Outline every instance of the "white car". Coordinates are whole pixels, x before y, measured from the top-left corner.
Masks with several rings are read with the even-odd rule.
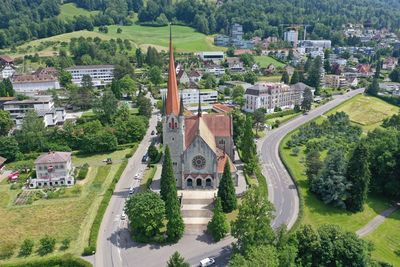
[[[129,193],[130,195],[134,193],[134,188],[132,187],[129,188]]]
[[[139,173],[137,173],[136,175],[135,173],[134,179],[139,179]]]
[[[121,215],[121,220],[125,220],[126,219],[126,215],[124,211],[123,211]]]
[[[200,262],[200,266],[202,267],[206,267],[211,266],[215,264],[215,259],[213,258],[204,258],[206,259],[202,259]]]

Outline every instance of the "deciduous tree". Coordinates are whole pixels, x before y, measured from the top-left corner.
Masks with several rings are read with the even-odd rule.
[[[167,263],[167,267],[190,267],[190,264],[186,262],[184,258],[176,251],[174,254],[172,254],[168,262]]]
[[[7,135],[14,125],[14,123],[11,118],[10,114],[8,111],[0,110],[0,136],[5,135]]]

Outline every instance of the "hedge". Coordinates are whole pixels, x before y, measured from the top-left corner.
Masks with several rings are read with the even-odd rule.
[[[64,254],[66,255],[59,256],[55,256],[44,258],[33,260],[26,260],[20,261],[17,263],[3,264],[0,266],[7,267],[90,267],[94,266],[90,263],[80,258],[75,257],[70,254]]]
[[[297,112],[293,109],[289,109],[291,110],[286,110],[278,112],[275,112],[271,114],[267,114],[266,117],[266,119],[270,119],[277,118],[293,114],[300,113],[298,112]]]
[[[109,202],[112,196],[116,186],[120,178],[128,163],[127,159],[121,165],[117,171],[110,185],[106,191],[98,209],[97,213],[90,230],[89,240],[89,244],[84,250],[82,254],[83,256],[92,255],[96,250],[97,239],[100,228],[101,223]]]

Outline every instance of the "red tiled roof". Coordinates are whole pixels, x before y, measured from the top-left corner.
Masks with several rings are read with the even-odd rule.
[[[252,50],[248,49],[238,49],[234,51],[234,55],[237,56],[239,56],[243,54],[253,54],[254,52]]]
[[[15,60],[9,56],[5,55],[0,55],[0,59],[8,63],[11,63]]]
[[[229,162],[231,172],[235,172],[236,170],[236,169],[229,156],[221,150],[219,149],[217,157],[218,160],[217,165],[217,172],[219,173],[223,173],[224,171],[224,169],[227,159]]]
[[[39,156],[35,162],[35,164],[58,163],[65,162],[69,160],[71,157],[71,153],[69,152],[49,152],[40,156]]]
[[[52,75],[46,74],[41,74],[37,75],[33,74],[24,74],[20,75],[15,75],[13,78],[13,83],[22,83],[41,82],[46,82],[50,81],[52,82],[57,80],[57,78]]]
[[[229,112],[233,111],[233,108],[232,108],[220,103],[217,103],[213,105],[213,109],[214,109],[218,112],[231,113]]]
[[[227,137],[232,136],[233,132],[232,123],[231,117],[229,115],[221,113],[216,114],[204,114],[201,118],[204,122],[214,137]],[[197,135],[199,127],[199,118],[196,114],[195,116],[187,117],[185,119],[185,144],[187,148],[192,142]]]

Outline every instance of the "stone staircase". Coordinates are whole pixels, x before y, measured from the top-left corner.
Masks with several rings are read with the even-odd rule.
[[[185,232],[191,234],[195,234],[204,232],[207,228],[207,223],[211,220],[213,213],[212,211],[213,207],[214,197],[217,191],[203,191],[197,190],[190,191],[184,190],[186,191],[180,191],[178,195],[182,194],[182,202],[181,209],[182,215],[185,225]]]

